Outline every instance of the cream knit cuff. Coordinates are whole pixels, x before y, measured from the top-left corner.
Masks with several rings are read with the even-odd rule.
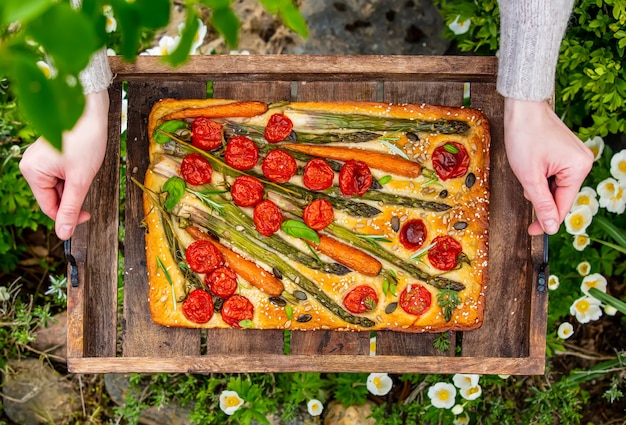
[[[113,78],[111,70],[109,66],[106,48],[103,48],[93,54],[88,65],[79,75],[79,79],[83,87],[83,92],[86,94],[100,91],[108,88]]]
[[[555,85],[555,73],[560,47],[573,6],[573,0],[499,0],[501,25],[500,44],[498,54],[499,65],[497,83],[497,91],[506,97],[528,100],[541,101],[552,97]]]

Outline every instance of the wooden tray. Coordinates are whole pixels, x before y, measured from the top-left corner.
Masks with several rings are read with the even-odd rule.
[[[172,70],[155,57],[140,56],[135,64],[126,64],[118,58],[109,58],[116,77],[110,89],[109,142],[104,165],[97,176],[85,203],[93,218],[78,228],[67,252],[73,257],[69,267],[72,284],[68,292],[68,370],[81,373],[129,372],[291,372],[296,371],[426,373],[536,374],[544,373],[547,300],[545,289],[537,286],[543,256],[543,238],[529,238],[526,231],[533,212],[506,161],[503,139],[503,98],[495,92],[497,59],[488,57],[335,56],[268,55],[264,56],[195,56],[185,66]],[[122,82],[128,83],[127,176],[142,181],[147,165],[147,119],[153,103],[162,98],[205,98],[208,82],[213,82],[214,97],[273,102],[288,99],[302,101],[340,100],[427,103],[457,106],[463,105],[463,84],[470,83],[472,107],[484,110],[491,122],[492,139],[491,154],[490,259],[484,323],[480,330],[453,334],[449,352],[436,351],[432,344],[437,335],[377,332],[377,355],[370,356],[370,333],[318,331],[314,332],[292,332],[286,343],[284,331],[227,329],[211,330],[168,328],[152,324],[148,307],[148,284],[145,263],[143,219],[140,190],[127,179],[125,200],[120,200],[120,126]],[[121,220],[125,234],[123,250],[118,246],[119,206],[125,201],[125,216]],[[118,258],[124,260],[123,281],[118,289]]]

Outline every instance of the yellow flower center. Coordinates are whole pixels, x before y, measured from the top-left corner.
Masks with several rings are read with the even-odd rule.
[[[594,158],[598,157],[599,153],[599,147],[597,146],[594,146],[590,147],[590,149],[592,152],[594,156]]]
[[[606,185],[606,189],[611,192],[614,192],[615,191],[615,187],[614,187],[613,183],[609,182]]]
[[[235,396],[230,396],[226,397],[225,403],[227,407],[236,407],[240,402],[239,398]]]
[[[479,392],[479,388],[476,386],[469,388],[467,392],[468,395],[471,395]]]
[[[580,266],[580,272],[583,274],[587,274],[589,272],[590,268],[591,267],[587,264],[585,264]]]
[[[620,161],[619,166],[618,164],[618,169],[622,172],[626,173],[626,161]]]
[[[579,228],[583,226],[584,222],[584,218],[579,214],[575,214],[577,215],[572,216],[570,221],[573,227],[575,228]]]
[[[590,303],[586,300],[582,300],[577,303],[577,310],[583,313],[587,312],[587,311],[590,307]]]
[[[592,281],[588,281],[587,283],[588,287],[593,288],[591,287],[595,288],[597,286],[598,282],[599,281],[596,280]]]
[[[375,388],[380,388],[382,384],[381,381],[382,380],[378,377],[375,377],[373,380],[373,384],[377,387]]]
[[[589,198],[586,196],[581,196],[578,201],[577,204],[580,205],[589,205],[590,203]]]
[[[450,395],[448,391],[446,390],[440,390],[437,394],[438,399],[443,400],[441,401],[446,401],[449,399]]]

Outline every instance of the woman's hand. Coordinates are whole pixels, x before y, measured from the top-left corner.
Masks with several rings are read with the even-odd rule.
[[[90,219],[90,213],[82,209],[82,205],[92,181],[103,162],[107,140],[108,115],[109,101],[107,89],[86,95],[86,105],[83,114],[73,129],[63,135],[63,145],[61,153],[41,137],[26,150],[20,163],[20,170],[32,189],[33,193],[43,212],[55,221],[55,232],[62,241],[71,237],[77,225]]]
[[[525,196],[533,205],[537,219],[527,228],[530,235],[538,235],[542,233],[553,234],[557,232],[572,204],[585,178],[591,169],[594,158],[590,150],[567,127],[552,110],[546,101],[538,102],[505,98],[504,122],[506,151],[510,166],[523,187]],[[554,177],[554,182],[550,188],[548,177]]]

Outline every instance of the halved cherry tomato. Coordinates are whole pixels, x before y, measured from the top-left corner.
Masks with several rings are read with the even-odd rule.
[[[446,271],[455,268],[457,264],[457,257],[462,251],[462,245],[453,237],[446,235],[436,237],[433,241],[434,245],[428,252],[428,258],[431,264],[438,269]]]
[[[401,227],[400,234],[400,241],[406,249],[415,250],[419,249],[423,244],[427,237],[427,230],[424,222],[420,219],[413,219],[408,221]]]
[[[269,236],[271,235],[280,229],[283,219],[282,212],[275,203],[269,200],[264,200],[256,205],[253,212],[253,221],[258,232],[265,236]]]
[[[214,312],[214,306],[211,295],[207,292],[201,289],[194,289],[188,296],[183,303],[182,308],[183,315],[189,320],[195,323],[201,324],[206,323],[210,320]]]
[[[447,180],[453,178],[462,176],[466,174],[469,168],[470,158],[468,152],[462,144],[455,142],[446,142],[435,149],[432,156],[433,167],[441,180]]]
[[[254,311],[254,306],[248,299],[240,295],[233,295],[225,300],[221,309],[221,314],[224,321],[231,326],[240,328],[240,322],[244,320],[252,320]]]
[[[193,185],[203,185],[211,182],[212,174],[212,168],[208,160],[207,160],[198,153],[191,153],[183,158],[180,169],[181,169],[181,175],[186,182]]]
[[[377,292],[372,287],[365,285],[360,285],[349,292],[344,298],[343,303],[347,310],[356,314],[365,313],[374,310],[378,302]]]
[[[205,282],[213,295],[223,298],[227,298],[234,294],[237,289],[237,275],[232,269],[226,266],[221,266],[216,269],[205,277]]]
[[[271,143],[276,143],[281,141],[287,138],[290,134],[293,128],[293,124],[291,120],[286,116],[282,114],[273,114],[268,121],[264,132],[264,136],[267,141]]]
[[[367,164],[361,161],[354,160],[350,160],[345,162],[340,171],[339,178],[339,184],[342,194],[346,196],[351,196],[355,195],[362,196],[371,186],[373,180],[371,172]]]
[[[324,190],[328,188],[332,185],[334,177],[334,172],[328,163],[328,162],[321,158],[314,158],[307,163],[304,170],[303,180],[304,186],[311,190]]]
[[[208,151],[219,148],[222,144],[222,125],[206,117],[201,117],[196,119],[191,123],[192,139],[192,145],[201,149]]]
[[[334,211],[332,205],[328,200],[322,199],[316,199],[307,205],[303,212],[303,220],[308,227],[315,230],[321,230],[328,226],[334,220]]]
[[[205,240],[198,240],[188,246],[185,253],[187,262],[190,268],[197,273],[208,273],[223,264],[223,257],[219,250],[210,242]]]
[[[235,136],[228,141],[224,158],[225,162],[230,166],[238,170],[247,170],[253,168],[256,164],[258,160],[258,148],[252,140],[244,136]]]
[[[264,192],[264,188],[262,182],[255,178],[250,176],[240,176],[236,178],[231,187],[231,195],[234,203],[239,206],[244,207],[248,207],[253,206],[260,202],[263,198]]]
[[[432,295],[424,286],[414,283],[416,284],[409,284],[402,292],[399,299],[399,303],[402,309],[406,312],[413,315],[421,315],[430,307],[432,300]]]
[[[297,172],[297,164],[292,155],[285,151],[280,149],[274,149],[267,154],[262,164],[262,171],[265,177],[270,180],[277,183],[286,183]]]

